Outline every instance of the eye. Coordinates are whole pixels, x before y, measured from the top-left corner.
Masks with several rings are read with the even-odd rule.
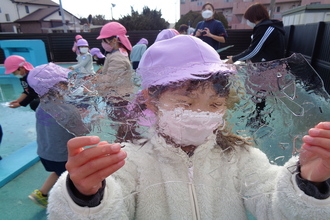
[[[224,103],[211,103],[210,106],[216,108],[221,108],[223,105],[224,107]]]
[[[184,100],[177,100],[175,106],[178,107],[188,107],[192,105],[193,104],[189,102]]]

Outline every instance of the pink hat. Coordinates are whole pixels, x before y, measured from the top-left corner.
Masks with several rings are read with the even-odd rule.
[[[127,32],[125,27],[119,23],[117,22],[109,22],[103,26],[100,32],[100,35],[96,38],[99,39],[105,39],[113,36],[117,36],[122,44],[129,50],[131,51],[132,50],[132,46],[126,35]]]
[[[165,29],[163,30],[158,34],[156,39],[155,42],[163,40],[169,39],[177,35],[179,35],[179,32],[177,30],[173,29]]]
[[[29,72],[27,79],[28,83],[40,97],[41,96],[45,94],[49,91],[50,87],[51,88],[59,82],[63,81],[67,81],[68,77],[68,73],[72,71],[71,70],[67,68],[62,67],[53,63],[47,63],[49,64],[45,64],[38,66]]]
[[[78,40],[84,38],[80,35],[76,35],[75,38],[75,40]]]
[[[90,51],[90,53],[93,57],[95,55],[99,58],[104,58],[105,57],[101,52],[99,48],[92,48]]]
[[[227,73],[235,73],[236,71],[234,65],[225,64],[221,61],[217,52],[209,45],[198,38],[188,35],[179,35],[170,39],[157,42],[152,45],[142,56],[137,72],[142,77],[142,88],[145,89],[155,85],[165,85],[176,82],[192,79],[207,79],[212,75],[220,72]]]
[[[17,55],[10,55],[4,62],[4,66],[6,70],[5,69],[5,74],[9,74],[14,72],[15,71],[20,67],[24,67],[26,70],[30,71],[34,68],[33,65],[28,62],[26,62],[25,58],[22,57]]]

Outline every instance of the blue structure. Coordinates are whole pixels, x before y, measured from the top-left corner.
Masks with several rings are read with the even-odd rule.
[[[37,149],[37,143],[33,142],[23,147],[12,154],[0,160],[0,188],[24,171],[30,167],[34,164],[39,161],[39,157],[36,153]],[[24,57],[26,61],[30,63],[34,66],[36,66],[48,63],[44,41],[40,40],[0,40],[0,46],[3,50],[6,58],[12,55],[18,55]],[[4,97],[1,97],[2,93],[1,85],[3,84],[11,86],[12,90],[19,94],[22,88],[18,83],[14,84],[12,82],[13,78],[17,78],[10,74],[4,74],[5,70],[4,66],[0,66],[0,101],[3,101]]]
[[[25,58],[27,62],[31,63],[34,66],[36,66],[48,63],[48,61],[44,42],[41,40],[0,40],[0,46],[3,50],[6,58],[7,57],[13,55],[17,55],[21,56]],[[0,76],[2,73],[3,75],[5,70],[4,67],[0,67]]]

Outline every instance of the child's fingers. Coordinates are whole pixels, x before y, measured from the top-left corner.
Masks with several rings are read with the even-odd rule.
[[[76,168],[74,167],[79,167],[86,163],[99,157],[102,157],[107,156],[111,154],[115,154],[119,152],[121,148],[122,147],[118,144],[109,144],[106,142],[102,142],[96,147],[92,147],[85,149],[81,151],[77,154],[73,156],[69,156],[67,164],[67,170]]]
[[[305,135],[302,139],[304,143],[313,147],[313,146],[317,146],[325,149],[330,150],[330,139],[323,136],[319,137],[315,136]]]
[[[321,122],[314,127],[316,128],[323,129],[327,130],[330,130],[330,122]]]
[[[68,164],[68,172],[69,170],[71,180],[76,184],[81,186],[81,187],[85,185],[86,188],[96,185],[108,176],[110,175],[124,165],[125,159],[127,155],[125,151],[121,151],[114,154],[110,154],[105,156],[96,158],[86,163],[79,167],[71,169]]]
[[[82,137],[76,137],[69,140],[67,144],[68,150],[68,157],[73,156],[79,153],[84,150],[82,148],[90,145],[94,145],[100,142],[100,138],[96,136],[84,136]]]
[[[75,181],[74,179],[74,175],[73,178],[70,174],[70,177],[73,182],[78,190],[82,193],[86,195],[92,195],[94,194],[98,191],[101,186],[101,182],[108,176],[112,174],[122,167],[125,163],[125,160],[120,160],[119,162],[98,171],[93,173],[87,177],[83,179],[80,179],[80,181]]]

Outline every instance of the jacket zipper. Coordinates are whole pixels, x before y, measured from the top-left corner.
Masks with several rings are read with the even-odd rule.
[[[188,169],[189,180],[190,178],[189,185],[189,191],[191,200],[191,204],[193,212],[193,220],[200,220],[200,215],[199,208],[198,206],[196,193],[195,188],[193,181],[193,167],[191,162]]]

